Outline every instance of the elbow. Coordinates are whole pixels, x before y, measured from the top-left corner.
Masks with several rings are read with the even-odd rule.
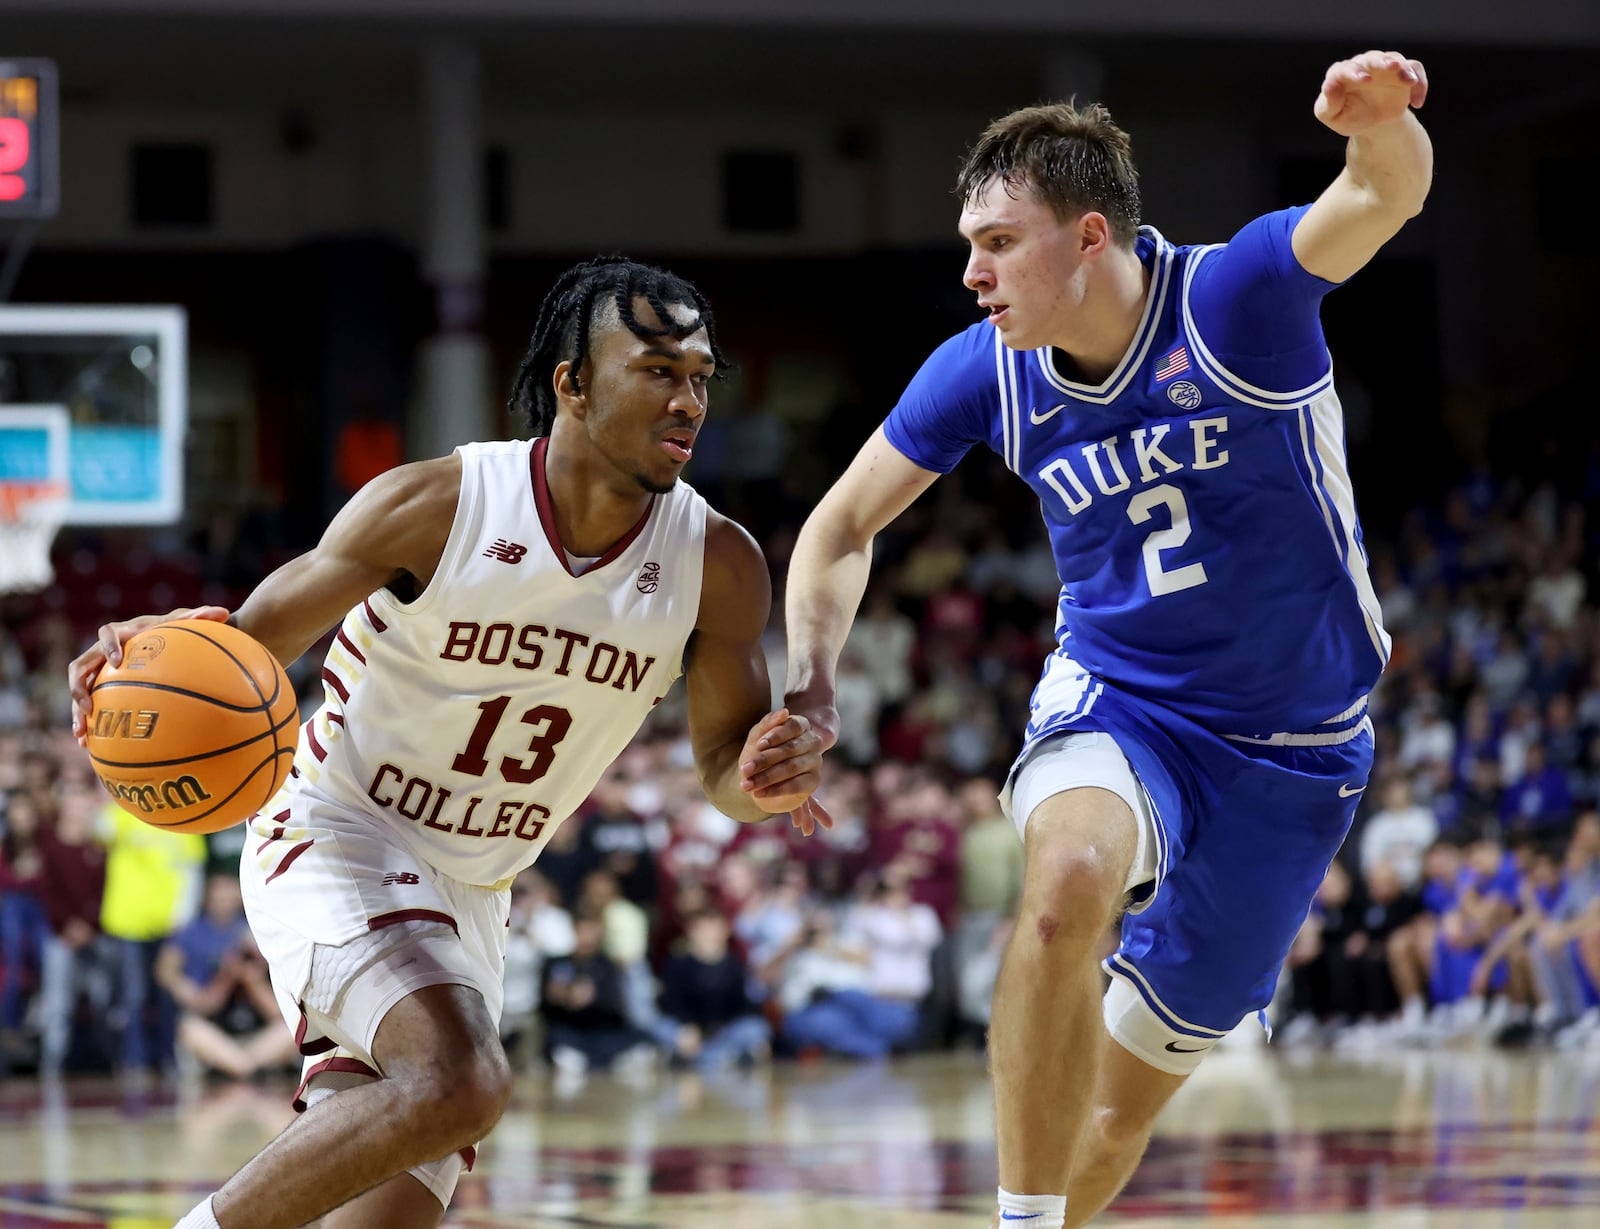
[[[1369,186],[1366,196],[1369,210],[1390,220],[1394,230],[1398,231],[1404,223],[1420,215],[1426,203],[1431,187],[1431,163],[1417,169],[1417,173],[1390,177],[1386,182]]]
[[[1412,173],[1405,177],[1397,192],[1404,218],[1408,220],[1417,216],[1422,212],[1432,187],[1434,170],[1431,146],[1424,144],[1412,168]]]
[[[1430,162],[1416,180],[1410,184],[1398,203],[1399,210],[1403,219],[1409,221],[1422,213],[1432,186],[1432,168]]]
[[[798,552],[801,543],[831,559],[842,559],[859,553],[870,556],[874,534],[857,514],[857,510],[836,488],[828,493],[802,526],[796,546]]]
[[[741,824],[759,823],[771,817],[770,813],[762,810],[751,796],[738,783],[739,766],[737,760],[739,748],[734,748],[734,761],[729,768],[703,767],[698,771],[702,792],[705,797],[719,812]]]

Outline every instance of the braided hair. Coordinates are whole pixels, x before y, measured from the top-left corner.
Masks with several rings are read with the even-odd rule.
[[[549,435],[556,417],[557,401],[553,386],[554,371],[562,361],[571,362],[570,379],[574,389],[581,391],[579,371],[589,353],[589,335],[598,305],[601,312],[611,302],[623,326],[642,339],[669,336],[679,341],[704,327],[719,376],[726,363],[718,347],[714,318],[707,300],[692,283],[663,269],[635,262],[619,255],[595,257],[570,268],[558,278],[541,305],[530,345],[511,387],[509,410],[524,417],[531,437]],[[634,299],[643,297],[666,327],[651,327],[640,321],[633,310]],[[692,307],[696,316],[687,324],[679,324],[669,310],[670,303]]]

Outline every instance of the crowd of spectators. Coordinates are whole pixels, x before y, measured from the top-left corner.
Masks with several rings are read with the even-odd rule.
[[[839,666],[840,743],[827,764],[824,793],[837,825],[807,840],[783,821],[745,827],[718,813],[698,791],[679,695],[671,696],[513,890],[504,1033],[514,1052],[571,1080],[592,1069],[707,1068],[821,1054],[869,1061],[908,1051],[983,1043],[994,978],[1021,892],[1022,847],[996,801],[1053,628],[1057,582],[1036,513],[978,464],[941,499],[924,499],[880,544],[872,586]],[[1271,1014],[1280,1041],[1359,1048],[1477,1037],[1506,1044],[1600,1045],[1600,618],[1594,606],[1598,481],[1514,483],[1475,473],[1395,526],[1367,525],[1373,581],[1394,641],[1393,662],[1371,701],[1379,758],[1355,826],[1295,945]],[[67,732],[66,663],[107,614],[239,598],[248,579],[208,542],[75,536],[58,544],[56,586],[0,607],[0,1061],[20,1070],[169,1070],[190,1062],[235,1078],[293,1063],[230,883],[242,832],[179,838],[156,832],[109,805]],[[767,648],[775,681],[784,677],[781,584],[804,501],[771,489],[748,519],[766,547],[779,591]],[[308,710],[321,700],[310,657],[291,671]]]

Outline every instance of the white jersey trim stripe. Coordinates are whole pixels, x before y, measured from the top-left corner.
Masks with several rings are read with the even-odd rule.
[[[1335,548],[1344,554],[1330,507],[1324,495],[1313,450],[1309,407],[1301,407],[1298,419],[1303,455],[1307,470],[1306,476]]]
[[[1322,395],[1332,388],[1332,365],[1329,357],[1329,370],[1309,386],[1290,392],[1278,392],[1254,386],[1231,372],[1211,353],[1197,327],[1190,306],[1190,292],[1195,272],[1206,255],[1225,246],[1218,244],[1192,249],[1186,263],[1182,293],[1182,316],[1185,333],[1192,344],[1192,353],[1201,371],[1231,397],[1243,403],[1269,409],[1293,409]]]
[[[1005,360],[1010,389],[1010,399],[1011,435],[1013,451],[1010,466],[1014,472],[1023,477],[1021,457],[1022,447],[1022,410],[1019,386],[1018,357],[1015,352],[1005,348]]]
[[[994,339],[997,383],[1002,433],[1002,460],[1009,467],[1015,470],[1012,460],[1013,448],[1013,437],[1012,420],[1005,360],[1005,347],[998,330],[994,330]]]
[[[1367,570],[1365,556],[1357,536],[1357,523],[1353,489],[1345,464],[1342,409],[1336,396],[1331,391],[1309,408],[1312,435],[1321,465],[1321,483],[1328,493],[1347,547],[1342,552],[1366,620],[1369,634],[1382,662],[1388,664],[1392,641],[1383,626],[1381,606]]]
[[[1364,695],[1344,711],[1325,720],[1322,724],[1327,725],[1340,724],[1354,719],[1365,711],[1369,697]]]
[[[1261,736],[1230,734],[1222,735],[1229,740],[1259,746],[1298,747],[1321,747],[1341,745],[1353,741],[1363,734],[1372,732],[1371,718],[1364,717],[1359,724],[1340,731],[1327,733],[1306,733],[1284,732]]]
[[[1107,959],[1103,965],[1107,972],[1127,980],[1165,1020],[1169,1027],[1205,1039],[1218,1039],[1227,1035],[1226,1031],[1206,1028],[1188,1022],[1167,1007],[1140,972],[1117,952]]]

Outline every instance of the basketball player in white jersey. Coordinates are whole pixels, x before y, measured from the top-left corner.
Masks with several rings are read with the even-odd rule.
[[[327,701],[302,731],[291,781],[252,822],[240,869],[250,922],[306,1064],[295,1123],[179,1223],[182,1229],[288,1229],[315,1220],[336,1229],[433,1227],[441,1221],[462,1167],[508,1105],[513,1081],[497,1035],[510,882],[576,808],[680,674],[686,676],[690,735],[704,791],[718,808],[747,823],[788,811],[806,832],[829,818],[813,800],[821,743],[803,719],[769,711],[772,690],[760,641],[771,603],[769,572],[756,542],[678,479],[707,411],[707,386],[721,360],[710,309],[695,287],[667,272],[619,259],[596,259],[567,271],[546,298],[512,400],[531,417],[532,440],[464,445],[448,457],[398,467],[368,484],[332,522],[317,547],[263,581],[230,620],[290,663],[343,620],[322,672]],[[94,674],[156,616],[109,625],[69,670],[81,740]],[[762,789],[750,780],[758,749],[783,757],[783,784]],[[214,606],[167,616],[228,617]]]

